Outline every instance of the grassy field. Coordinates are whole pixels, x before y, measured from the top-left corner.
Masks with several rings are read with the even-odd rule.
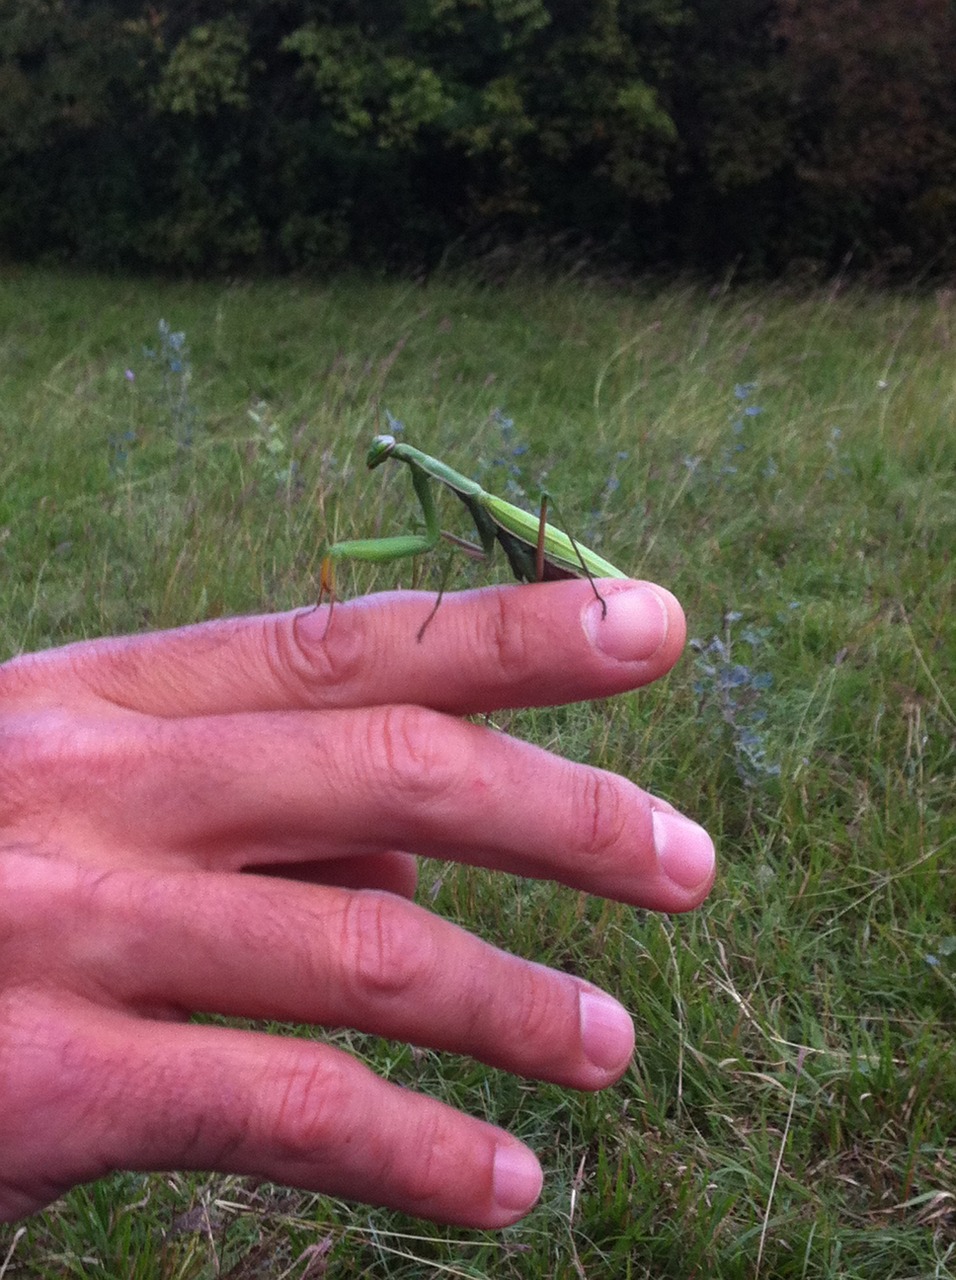
[[[517,714],[499,722],[554,749],[629,775],[697,817],[717,837],[721,877],[706,908],[683,919],[652,916],[553,887],[435,865],[423,867],[422,900],[515,951],[591,978],[633,1010],[639,1041],[633,1067],[617,1089],[587,1097],[513,1078],[466,1061],[345,1033],[335,1037],[385,1075],[510,1127],[538,1151],[547,1172],[542,1204],[524,1223],[498,1235],[456,1231],[243,1179],[124,1175],[77,1191],[34,1220],[0,1230],[0,1277],[425,1277],[956,1277],[956,819],[954,815],[956,455],[956,296],[606,286],[580,277],[554,281],[436,280],[423,287],[357,278],[310,284],[160,284],[9,269],[0,277],[2,652],[310,602],[326,542],[411,529],[416,509],[407,476],[394,467],[369,475],[362,464],[369,437],[395,417],[415,442],[503,495],[534,500],[544,475],[579,537],[619,565],[671,587],[686,605],[694,645],[660,686],[607,703]],[[408,581],[408,568],[345,567],[339,584],[346,595]],[[465,562],[458,583],[488,573]]]

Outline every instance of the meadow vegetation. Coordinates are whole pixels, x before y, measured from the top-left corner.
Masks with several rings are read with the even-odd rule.
[[[717,837],[721,873],[709,903],[689,917],[659,917],[557,888],[430,862],[422,866],[421,899],[502,946],[598,982],[627,1003],[638,1027],[635,1062],[618,1088],[590,1097],[513,1078],[469,1061],[340,1031],[334,1037],[384,1075],[509,1127],[539,1152],[547,1172],[542,1204],[524,1223],[497,1235],[450,1230],[289,1189],[219,1177],[124,1174],[76,1191],[38,1217],[0,1230],[0,1277],[357,1277],[361,1276],[901,1278],[956,1277],[956,822],[953,801],[956,645],[952,554],[956,538],[956,297],[831,289],[811,292],[648,283],[616,287],[586,278],[433,278],[426,286],[344,275],[325,283],[160,283],[9,268],[0,277],[2,654],[235,613],[311,604],[323,547],[335,540],[410,530],[418,508],[401,469],[365,472],[368,438],[399,422],[406,438],[510,499],[533,505],[544,478],[581,540],[619,565],[671,587],[684,602],[694,643],[661,685],[604,703],[502,715],[494,723],[555,750],[631,776],[696,817]],[[344,595],[409,583],[410,566],[341,565]],[[461,559],[454,586],[508,575]],[[454,529],[460,506],[449,496],[442,517]],[[437,583],[442,557],[433,558],[422,584]]]

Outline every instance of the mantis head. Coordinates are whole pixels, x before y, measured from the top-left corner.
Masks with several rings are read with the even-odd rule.
[[[369,469],[375,468],[387,459],[395,447],[396,443],[394,436],[385,434],[374,437],[367,454],[366,462]]]

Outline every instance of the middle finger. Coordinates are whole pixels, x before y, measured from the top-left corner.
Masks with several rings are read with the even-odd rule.
[[[144,858],[184,858],[192,865],[231,870],[272,863],[374,854],[396,848],[541,878],[654,909],[681,911],[697,905],[707,891],[714,848],[703,831],[624,778],[587,766],[575,764],[493,730],[416,706],[392,706],[357,710],[224,716],[175,721],[143,721],[141,743],[132,744],[128,721],[118,765],[123,771],[122,785],[113,786],[97,817],[103,850],[138,848]],[[102,751],[116,753],[115,727],[104,726]],[[96,733],[85,734],[84,750],[96,752]]]

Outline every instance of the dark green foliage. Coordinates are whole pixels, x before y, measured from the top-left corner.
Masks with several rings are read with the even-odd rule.
[[[662,265],[775,271],[798,260],[812,270],[830,270],[849,256],[865,268],[951,269],[956,258],[956,104],[951,71],[956,57],[956,22],[949,0],[405,0],[400,4],[249,0],[224,9],[202,0],[180,6],[117,0],[0,0],[0,251],[19,258],[53,255],[93,263],[214,271],[241,265],[322,269],[346,262],[426,270],[451,250],[472,254],[505,241],[582,246],[636,269]]]

